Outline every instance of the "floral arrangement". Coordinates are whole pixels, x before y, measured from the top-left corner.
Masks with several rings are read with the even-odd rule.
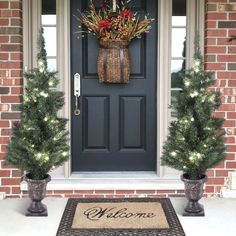
[[[114,0],[113,3],[113,7],[109,6],[108,1],[103,1],[101,8],[97,10],[92,2],[89,7],[89,10],[85,13],[80,13],[80,17],[78,18],[82,25],[86,26],[87,30],[85,31],[81,30],[81,25],[80,27],[79,33],[82,33],[82,37],[86,33],[95,35],[99,40],[105,40],[103,41],[112,40],[125,40],[128,42],[137,37],[139,38],[143,33],[148,33],[151,28],[150,24],[154,19],[149,18],[148,15],[145,15],[142,20],[141,17],[137,12],[133,12],[132,10],[128,8],[128,4],[133,0],[126,1],[121,1],[120,7],[116,4],[114,8]]]

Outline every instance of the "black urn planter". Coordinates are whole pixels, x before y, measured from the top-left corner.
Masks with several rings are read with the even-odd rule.
[[[27,210],[26,214],[24,215],[29,216],[48,216],[47,209],[46,205],[42,204],[42,202],[41,202],[44,198],[46,194],[46,190],[47,184],[51,179],[51,176],[47,174],[44,179],[40,180],[35,180],[29,177],[31,176],[30,174],[26,174],[24,177],[24,179],[27,183],[28,189],[28,193],[31,200],[31,203]]]
[[[181,176],[181,179],[184,183],[185,191],[185,195],[188,200],[187,206],[185,207],[184,211],[183,216],[205,216],[204,208],[198,201],[202,198],[203,194],[203,190],[204,184],[207,180],[207,176],[206,175],[202,175],[202,178],[197,180],[192,180],[188,178],[188,174],[186,173]]]

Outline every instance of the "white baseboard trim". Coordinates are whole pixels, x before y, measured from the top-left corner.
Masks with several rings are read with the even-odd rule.
[[[6,194],[5,193],[1,193],[0,191],[0,200],[4,200],[6,198]]]
[[[222,197],[225,198],[236,198],[236,190],[225,189],[224,188],[221,192]]]
[[[116,174],[116,178],[112,178],[112,176],[100,176],[98,177],[93,175],[89,175],[89,178],[84,174],[81,176],[74,174],[70,178],[66,179],[65,178],[61,179],[52,178],[52,181],[48,183],[47,189],[50,190],[183,190],[184,188],[183,182],[179,179],[172,178],[174,179],[159,178],[155,175],[151,176],[152,175],[139,175],[139,177],[134,175],[130,178],[123,175],[123,178],[119,178]],[[27,184],[23,181],[20,186],[22,191],[27,190]]]

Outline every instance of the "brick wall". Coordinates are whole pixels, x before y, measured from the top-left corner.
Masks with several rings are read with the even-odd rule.
[[[222,185],[226,185],[229,172],[234,171],[236,167],[236,158],[235,154],[236,150],[236,141],[235,137],[236,133],[235,123],[236,115],[236,39],[230,42],[229,39],[232,35],[236,35],[236,0],[206,0],[207,5],[206,20],[205,24],[206,28],[205,43],[206,65],[206,69],[213,71],[215,71],[215,75],[218,80],[215,88],[214,89],[222,93],[222,105],[219,110],[215,113],[217,117],[222,117],[226,119],[224,126],[226,135],[225,136],[225,140],[227,147],[226,161],[218,165],[213,169],[208,171],[209,179],[207,185],[207,191],[211,193],[219,193]]]
[[[4,158],[7,148],[10,133],[14,123],[20,116],[17,110],[18,104],[20,103],[20,99],[19,95],[22,94],[23,88],[22,67],[23,67],[22,22],[22,4],[21,0],[9,1],[1,1],[0,2],[0,192],[4,192],[9,195],[19,194],[20,192],[19,186],[21,173],[18,170],[12,169],[5,164]]]
[[[206,19],[205,24],[206,28],[205,41],[205,49],[206,69],[214,71],[217,78],[218,78],[215,90],[219,90],[222,94],[222,99],[223,103],[219,110],[215,114],[219,117],[224,117],[226,120],[224,125],[226,133],[225,138],[227,148],[226,161],[221,163],[213,169],[209,170],[207,174],[209,178],[206,187],[206,194],[211,195],[218,194],[223,186],[225,186],[229,172],[236,170],[236,144],[235,140],[236,130],[235,124],[236,114],[236,40],[229,42],[228,40],[231,35],[236,35],[236,7],[231,7],[232,3],[236,5],[236,0],[206,0]],[[17,111],[17,106],[20,102],[19,96],[22,92],[22,85],[23,83],[22,72],[22,7],[21,0],[4,1],[0,1],[0,99],[0,192],[5,192],[9,196],[22,196],[19,187],[21,173],[17,170],[5,166],[4,157],[9,139],[10,132],[14,122],[20,117]],[[110,190],[88,191],[84,190],[74,191],[48,191],[48,195],[64,197],[122,197],[145,196],[162,196],[183,195],[183,191],[171,190]],[[221,12],[219,8],[223,4],[228,4],[225,11]]]

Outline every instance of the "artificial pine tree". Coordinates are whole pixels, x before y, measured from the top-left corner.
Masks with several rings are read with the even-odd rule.
[[[217,118],[212,114],[221,104],[220,94],[209,90],[209,87],[214,86],[215,82],[212,72],[205,72],[202,58],[199,46],[199,40],[197,39],[195,43],[194,67],[181,75],[181,91],[172,106],[176,113],[177,119],[171,122],[169,129],[169,134],[163,148],[162,158],[162,164],[182,171],[187,174],[190,179],[195,180],[200,179],[207,169],[212,167],[224,159],[225,146],[224,143],[222,125],[225,119]]]
[[[26,83],[25,92],[22,98],[23,101],[19,108],[21,115],[21,121],[15,124],[12,137],[8,147],[8,153],[6,157],[6,162],[13,166],[29,173],[32,179],[43,179],[48,172],[54,168],[60,165],[67,160],[69,154],[68,139],[68,133],[66,129],[67,120],[63,118],[59,118],[57,114],[64,104],[64,94],[56,90],[56,86],[58,85],[57,72],[48,70],[45,46],[45,41],[43,35],[43,29],[41,29],[38,40],[38,48],[37,61],[38,67],[26,73],[25,72]]]

